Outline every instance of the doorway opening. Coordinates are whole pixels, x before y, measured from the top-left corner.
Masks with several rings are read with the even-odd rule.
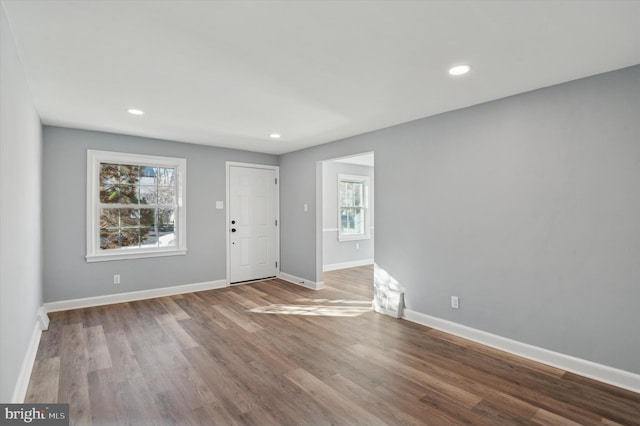
[[[321,208],[318,215],[320,223],[322,247],[318,259],[322,266],[322,280],[325,285],[347,285],[352,290],[361,291],[363,296],[372,299],[373,289],[373,274],[375,235],[374,217],[375,193],[374,168],[374,152],[370,152],[323,161],[319,164],[321,183]]]

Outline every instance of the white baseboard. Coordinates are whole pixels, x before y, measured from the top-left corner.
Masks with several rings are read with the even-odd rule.
[[[328,264],[323,266],[323,272],[356,267],[375,264],[373,258],[370,259],[364,259],[355,261],[339,263],[332,264]]]
[[[146,290],[92,297],[60,301],[44,303],[43,305],[45,312],[52,312],[96,306],[127,302],[194,292],[223,288],[229,286],[227,279],[207,282],[182,285]]]
[[[38,320],[42,331],[48,330],[49,323],[50,321],[48,316],[44,308],[44,306],[41,306],[38,310],[37,317],[38,315]]]
[[[640,375],[582,359],[549,350],[513,340],[446,320],[405,309],[401,318],[436,329],[470,340],[519,356],[564,370],[602,382],[606,383],[635,392],[640,393]]]
[[[297,285],[299,285],[310,289],[317,290],[324,288],[324,282],[315,282],[298,277],[291,275],[286,273],[280,272],[277,278],[279,278]]]
[[[37,353],[42,332],[40,319],[38,318],[35,323],[29,344],[22,363],[12,398],[11,403],[24,403],[30,379]]]

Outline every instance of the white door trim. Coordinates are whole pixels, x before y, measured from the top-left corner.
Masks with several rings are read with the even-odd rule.
[[[226,161],[225,171],[226,175],[226,205],[225,212],[226,224],[225,228],[226,232],[226,275],[227,285],[230,285],[230,271],[231,267],[230,262],[231,253],[230,240],[230,171],[231,166],[249,168],[274,170],[277,181],[275,203],[277,225],[276,234],[276,245],[275,249],[277,266],[276,271],[277,275],[279,275],[281,266],[280,261],[280,223],[279,200],[280,189],[279,166],[266,165],[240,162]]]

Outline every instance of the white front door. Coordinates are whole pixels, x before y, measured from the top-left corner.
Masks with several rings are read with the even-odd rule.
[[[275,168],[266,168],[229,165],[229,172],[229,282],[234,283],[277,276],[277,261],[278,257],[277,248],[277,174]]]

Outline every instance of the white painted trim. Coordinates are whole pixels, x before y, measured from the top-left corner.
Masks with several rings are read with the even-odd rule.
[[[325,287],[324,283],[323,281],[315,282],[308,280],[295,276],[283,272],[279,272],[278,278],[300,286],[308,288],[314,290],[319,290]]]
[[[323,266],[323,272],[349,268],[375,264],[373,258],[368,258],[370,259],[365,259],[341,263],[329,264]]]
[[[158,249],[151,251],[143,251],[111,253],[107,253],[98,255],[86,255],[86,263],[109,261],[122,260],[137,259],[158,257],[186,255],[188,250],[171,249]]]
[[[340,230],[337,228],[325,228],[324,227],[323,232],[337,232]],[[373,230],[376,228],[370,225],[369,230]]]
[[[375,167],[375,151],[370,151],[364,153],[346,156],[328,160],[324,162],[334,162],[354,165],[366,167]],[[358,162],[349,162],[354,158],[363,157],[367,157],[370,156],[371,160],[371,164],[362,164]]]
[[[226,221],[226,277],[228,284],[230,281],[230,253],[231,249],[230,244],[230,196],[230,168],[233,166],[266,169],[275,171],[276,181],[277,179],[275,204],[277,225],[276,236],[276,245],[275,249],[277,266],[276,269],[276,276],[279,275],[281,262],[279,257],[280,251],[280,226],[281,222],[280,217],[280,179],[279,175],[280,167],[278,166],[239,162],[226,161],[225,166],[225,184],[226,192],[225,197],[226,207],[225,211]]]
[[[43,306],[46,312],[52,312],[97,306],[141,300],[181,294],[222,288],[229,287],[227,279],[207,282],[182,285],[146,290],[84,298],[52,302],[45,303]]]
[[[42,306],[38,309],[38,313],[37,313],[40,326],[41,330],[43,331],[48,330],[49,325],[50,321],[48,316],[44,308],[44,306]]]
[[[36,357],[39,344],[42,332],[41,324],[39,320],[36,320],[29,344],[23,360],[13,393],[11,403],[24,403],[31,375]]]
[[[640,375],[557,352],[520,342],[470,327],[410,310],[404,308],[403,319],[433,328],[470,340],[519,356],[564,370],[599,381],[640,393]]]

